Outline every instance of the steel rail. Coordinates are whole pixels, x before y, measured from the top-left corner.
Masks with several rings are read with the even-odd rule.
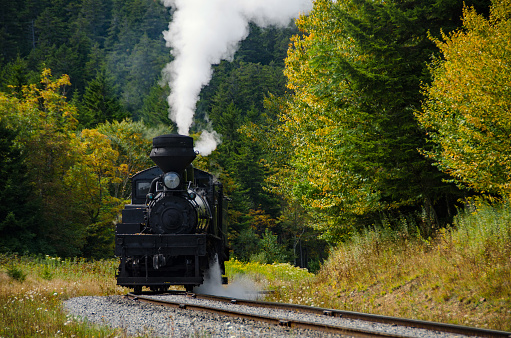
[[[129,293],[125,296],[129,299],[141,301],[148,303],[182,309],[200,311],[204,311],[221,315],[263,322],[288,328],[305,329],[330,333],[347,335],[351,337],[363,338],[392,337],[404,338],[405,336],[361,329],[357,329],[345,327],[295,320],[281,319],[274,317],[250,314],[242,312],[201,305],[151,298],[146,296]]]
[[[389,324],[423,329],[448,333],[462,334],[468,336],[473,336],[493,338],[511,338],[511,332],[486,329],[443,323],[418,320],[395,317],[332,309],[314,307],[302,305],[270,302],[248,300],[201,294],[193,294],[193,297],[201,299],[213,300],[248,306],[269,308],[325,315],[367,321],[385,324]]]
[[[261,307],[301,312],[353,319],[374,322],[384,324],[389,324],[423,329],[448,333],[462,334],[468,336],[473,336],[493,338],[511,338],[511,332],[486,329],[443,323],[418,320],[395,317],[332,309],[314,307],[302,305],[282,303],[258,301],[239,299],[211,295],[199,294],[188,295],[200,299],[214,300],[222,302],[227,302],[242,305],[257,307]]]

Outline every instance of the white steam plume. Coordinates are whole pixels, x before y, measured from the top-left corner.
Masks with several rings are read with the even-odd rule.
[[[249,21],[263,27],[271,25],[286,26],[292,18],[296,18],[301,13],[309,11],[312,7],[312,0],[161,0],[166,7],[171,7],[173,11],[173,18],[169,25],[169,30],[163,32],[167,47],[171,47],[174,61],[168,64],[163,71],[165,80],[169,82],[171,93],[168,98],[170,110],[169,117],[178,125],[178,133],[187,135],[192,124],[195,107],[202,87],[208,84],[212,75],[212,64],[216,64],[223,60],[231,60],[240,41],[247,37],[249,30]],[[211,148],[216,149],[216,143]]]
[[[220,137],[216,131],[211,131],[203,130],[198,141],[196,141],[194,146],[195,150],[199,152],[202,156],[207,156],[212,153],[216,149],[216,145],[220,143]]]
[[[204,294],[236,298],[243,299],[256,300],[259,296],[259,286],[251,279],[241,276],[236,276],[236,281],[230,281],[228,285],[222,285],[222,275],[220,266],[216,257],[210,264],[210,267],[205,276],[203,284],[194,288],[193,292],[200,294]]]

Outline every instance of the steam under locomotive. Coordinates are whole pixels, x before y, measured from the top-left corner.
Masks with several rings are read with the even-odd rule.
[[[144,285],[155,291],[164,291],[171,285],[184,285],[187,291],[203,283],[204,274],[212,261],[217,259],[223,272],[224,261],[228,260],[228,252],[226,244],[226,200],[223,195],[222,185],[211,174],[193,167],[192,162],[196,156],[193,146],[193,139],[188,136],[172,134],[155,137],[150,157],[157,166],[141,171],[132,176],[132,193],[131,204],[126,205],[122,213],[122,223],[117,224],[115,238],[115,253],[120,260],[116,284],[134,289],[135,293],[140,293]]]

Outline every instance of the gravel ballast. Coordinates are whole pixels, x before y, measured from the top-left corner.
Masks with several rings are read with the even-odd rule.
[[[148,304],[138,301],[130,300],[122,296],[110,296],[106,297],[80,297],[70,299],[64,302],[65,309],[74,317],[94,324],[105,325],[116,328],[122,328],[130,335],[148,335],[156,337],[340,337],[340,335],[329,335],[316,331],[293,329],[243,319],[212,314],[206,312],[181,309]],[[265,316],[273,316],[280,319],[308,321],[339,325],[345,327],[379,331],[394,335],[411,337],[449,338],[462,336],[385,324],[372,323],[355,320],[299,313],[293,311],[275,310],[223,303],[172,295],[160,296],[155,297],[191,304],[199,304],[218,307],[223,307]]]
[[[326,335],[318,332],[295,329],[285,329],[281,327],[237,318],[216,315],[205,312],[192,311],[153,305],[127,299],[122,296],[110,296],[106,297],[79,297],[70,299],[64,302],[65,310],[78,320],[86,321],[92,324],[104,325],[116,328],[122,328],[130,335],[148,335],[156,337],[335,337],[340,335]]]

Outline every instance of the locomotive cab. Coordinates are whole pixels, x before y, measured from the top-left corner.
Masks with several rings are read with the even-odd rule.
[[[132,180],[132,202],[122,210],[122,223],[117,225],[115,239],[115,253],[120,259],[117,281],[118,285],[133,288],[139,293],[144,285],[153,290],[165,290],[171,285],[184,285],[187,291],[203,283],[204,274],[212,261],[217,260],[224,272],[224,261],[228,259],[228,251],[226,250],[225,201],[221,184],[211,174],[193,167],[191,163],[196,157],[192,137],[180,135],[163,135],[153,139],[153,148],[149,157],[158,165],[133,175]]]

